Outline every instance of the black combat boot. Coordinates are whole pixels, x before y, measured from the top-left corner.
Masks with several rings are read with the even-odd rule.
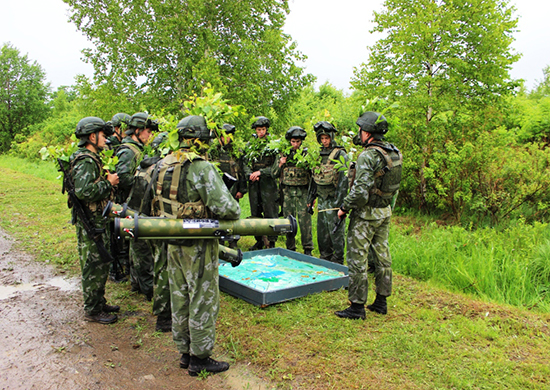
[[[156,325],[155,327],[156,331],[165,332],[171,332],[172,328],[172,321],[171,316],[158,316],[157,318]],[[182,368],[186,368],[188,367],[184,367]]]
[[[364,305],[360,304],[352,303],[349,307],[344,310],[340,311],[336,311],[335,314],[336,315],[341,318],[356,319],[363,319],[363,321],[366,317]]]
[[[180,368],[187,369],[189,366],[190,359],[190,355],[187,353],[183,353],[180,359]]]
[[[90,322],[97,322],[103,324],[109,324],[114,323],[116,322],[118,318],[116,315],[103,312],[98,312],[100,313],[92,314],[85,314],[85,319]]]
[[[304,254],[308,256],[312,256],[312,249],[304,249]]]
[[[276,246],[276,245],[275,241],[269,241],[269,246],[267,247],[271,248],[275,248]]]
[[[120,306],[116,305],[107,305],[106,303],[103,307],[103,311],[106,313],[110,313],[119,312],[120,310]]]
[[[217,373],[225,371],[229,369],[229,365],[227,362],[217,361],[209,357],[201,359],[195,356],[191,356],[189,364],[188,371],[189,375],[194,376],[198,376],[200,372],[205,371],[211,373]]]
[[[373,304],[367,306],[367,309],[371,311],[376,312],[380,314],[387,314],[387,306],[386,297],[381,295],[377,294],[376,298]]]

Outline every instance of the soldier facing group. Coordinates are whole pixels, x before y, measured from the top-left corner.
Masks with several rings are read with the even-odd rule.
[[[257,117],[253,125],[257,153],[236,158],[231,141],[236,127],[225,123],[217,147],[209,150],[209,158],[218,163],[223,176],[206,159],[188,153],[217,135],[209,130],[203,117],[187,116],[176,125],[181,149],[161,159],[159,155],[142,159],[143,148],[159,125],[144,113],[114,115],[112,124],[127,123],[126,137],[117,145],[120,138],[101,118],[89,117],[80,120],[76,130],[80,149],[70,157],[70,173],[78,196],[98,228],[102,228],[102,240],[109,246],[109,226],[100,215],[104,205],[116,195],[118,202],[127,204],[142,215],[197,219],[209,218],[238,219],[240,215],[239,201],[248,190],[252,217],[274,218],[278,216],[277,181],[281,184],[283,213],[297,216],[305,255],[312,255],[313,245],[310,210],[318,199],[317,241],[321,259],[344,264],[345,224],[337,223],[351,212],[347,252],[350,280],[349,295],[350,307],[334,314],[344,318],[364,318],[368,287],[367,268],[369,260],[373,264],[377,297],[367,309],[383,314],[387,313],[386,297],[391,294],[392,277],[391,262],[387,242],[391,212],[390,200],[397,193],[401,176],[402,157],[398,149],[382,139],[388,128],[385,117],[369,111],[358,119],[358,143],[365,148],[358,158],[355,180],[348,195],[348,179],[345,171],[336,169],[335,161],[348,161],[345,148],[336,144],[336,128],[327,121],[316,122],[314,129],[320,146],[321,166],[315,170],[297,164],[295,156],[308,154],[301,146],[308,133],[302,128],[294,125],[284,134],[292,147],[288,154],[277,156],[265,146],[271,137],[269,133],[270,121],[264,117]],[[218,372],[228,370],[229,364],[211,359],[215,338],[215,324],[219,309],[218,266],[218,240],[194,240],[132,241],[130,245],[132,288],[153,299],[153,313],[158,316],[157,330],[171,331],[181,356],[180,365],[195,376],[201,371]],[[95,242],[86,234],[73,209],[73,222],[76,226],[81,267],[85,315],[88,320],[106,324],[116,322],[118,306],[107,305],[104,295],[109,264],[98,252]],[[104,171],[98,154],[105,147],[115,148],[118,161],[115,173]],[[250,250],[275,247],[276,237],[258,238]],[[286,249],[296,250],[295,238],[287,236]],[[165,132],[154,140],[158,145],[167,137]]]

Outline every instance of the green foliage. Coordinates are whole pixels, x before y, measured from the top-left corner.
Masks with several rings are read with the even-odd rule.
[[[288,7],[287,0],[258,0],[250,1],[228,0],[224,2],[196,0],[182,2],[177,0],[117,1],[102,0],[91,2],[83,0],[64,0],[71,8],[71,19],[96,47],[85,51],[85,56],[94,66],[99,81],[112,85],[113,90],[136,98],[154,110],[163,107],[173,114],[180,110],[180,104],[186,97],[200,92],[203,86],[209,83],[234,103],[244,105],[253,111],[267,113],[272,106],[277,112],[282,111],[303,86],[314,78],[310,75],[304,75],[303,69],[295,64],[305,59],[289,36],[282,32]]]
[[[21,55],[19,50],[9,44],[4,44],[1,49],[0,56],[0,153],[8,150],[14,138],[21,133],[28,125],[40,122],[48,116],[49,110],[46,102],[50,86],[45,82],[45,72],[36,61],[31,63],[26,55]]]
[[[550,234],[550,227],[546,224],[527,224],[521,218],[504,229],[485,228],[471,230],[456,226],[440,227],[433,223],[422,227],[417,235],[412,235],[407,225],[400,225],[397,233],[393,231],[390,239],[394,271],[422,280],[429,280],[446,287],[478,296],[492,301],[541,310],[546,312],[550,310],[550,273],[546,257],[544,262],[541,257],[548,253]]]
[[[405,152],[404,174],[407,188],[412,196],[403,199],[409,206],[433,209],[440,205],[434,202],[434,194],[427,193],[431,161],[444,159],[445,156],[432,157],[433,153],[445,150],[449,141],[461,151],[465,141],[478,145],[477,138],[486,131],[496,127],[500,120],[500,108],[517,83],[510,80],[509,71],[511,64],[519,58],[512,52],[511,45],[517,22],[512,16],[513,8],[504,0],[475,0],[471,2],[463,2],[423,0],[387,0],[383,11],[375,14],[375,32],[385,33],[384,37],[371,47],[368,62],[355,69],[352,85],[366,97],[378,97],[383,102],[399,103],[399,109],[391,109],[388,118],[397,117],[401,125],[392,129],[391,137],[397,140],[396,145]]]

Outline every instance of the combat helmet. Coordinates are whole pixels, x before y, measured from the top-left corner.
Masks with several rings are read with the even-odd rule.
[[[263,116],[258,116],[255,121],[252,125],[251,128],[254,129],[258,127],[264,127],[269,128],[270,126],[270,120],[267,118]]]
[[[80,147],[85,146],[88,141],[88,136],[94,133],[98,133],[102,130],[106,137],[113,134],[113,128],[110,123],[106,123],[103,119],[96,117],[85,117],[78,122],[75,132],[75,136],[80,139],[78,145]]]
[[[364,113],[357,119],[356,124],[359,126],[360,130],[358,135],[360,140],[360,132],[364,131],[372,134],[373,138],[377,140],[382,140],[384,136],[388,131],[388,123],[385,117],[377,112],[368,111]]]
[[[158,130],[158,121],[156,120],[149,119],[149,115],[145,112],[139,112],[132,115],[130,119],[128,125],[129,127],[124,134],[131,135],[135,133],[139,135],[139,131],[143,129],[148,128],[154,131]]]
[[[329,122],[325,121],[319,121],[314,125],[314,129],[316,133],[316,137],[319,144],[321,144],[321,135],[326,135],[330,137],[332,143],[336,142],[335,141],[335,135],[337,132],[336,128]]]
[[[129,125],[129,123],[131,119],[130,115],[125,113],[117,113],[112,117],[111,122],[113,126],[113,127],[118,128],[116,127],[121,127],[122,123]]]
[[[285,138],[285,139],[289,141],[292,139],[298,139],[303,140],[305,139],[307,135],[306,131],[302,128],[298,126],[293,126],[286,131]]]
[[[179,140],[180,142],[185,139],[198,139],[202,141],[208,141],[215,137],[212,132],[208,129],[205,118],[201,116],[196,115],[192,115],[184,118],[178,123],[176,127],[178,131]]]
[[[224,130],[226,134],[234,134],[236,130],[236,126],[231,124],[226,123],[222,125],[222,129]]]
[[[161,132],[155,137],[151,143],[152,148],[156,150],[168,137],[168,132]]]

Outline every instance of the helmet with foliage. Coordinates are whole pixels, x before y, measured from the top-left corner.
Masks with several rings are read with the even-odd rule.
[[[117,113],[112,117],[111,122],[114,128],[115,127],[119,127],[124,123],[128,126],[131,119],[130,115],[125,113]]]
[[[306,131],[302,128],[298,126],[294,126],[290,128],[289,129],[285,135],[286,140],[290,141],[292,139],[298,139],[303,140],[305,139],[307,135]]]
[[[270,120],[267,118],[263,116],[258,116],[255,121],[252,125],[251,128],[254,129],[258,127],[264,127],[269,128],[270,126]]]
[[[130,135],[136,133],[136,130],[139,130],[147,128],[151,129],[153,131],[158,131],[158,121],[156,120],[149,119],[148,113],[142,112],[132,115],[128,123],[129,129],[124,134]]]
[[[178,130],[179,140],[181,141],[184,139],[198,139],[202,141],[207,141],[215,137],[212,133],[208,128],[204,117],[196,115],[192,115],[184,118],[178,123],[176,127]]]
[[[222,125],[223,132],[224,130],[226,134],[234,134],[236,130],[236,126],[231,124],[226,123]]]
[[[360,116],[356,122],[360,129],[360,131],[364,131],[372,134],[373,138],[377,140],[383,139],[388,130],[388,123],[383,115],[371,111],[367,111]]]
[[[110,123],[106,123],[103,119],[96,117],[85,117],[78,122],[75,132],[75,136],[80,139],[78,146],[80,147],[86,145],[89,134],[98,133],[102,130],[105,136],[109,136],[113,134],[113,128]]]
[[[322,135],[326,135],[330,137],[331,141],[331,142],[335,141],[335,135],[337,132],[336,128],[329,122],[325,121],[319,121],[314,125],[314,129],[316,133],[317,142],[321,144],[321,137]]]
[[[168,132],[161,132],[155,137],[151,143],[151,145],[153,149],[157,149],[163,141],[164,142],[168,137]]]

